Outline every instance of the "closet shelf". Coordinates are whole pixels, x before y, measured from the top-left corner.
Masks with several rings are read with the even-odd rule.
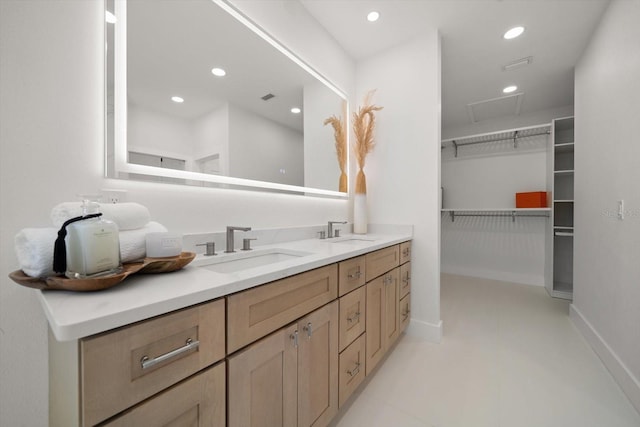
[[[514,223],[516,216],[523,217],[549,217],[550,208],[499,208],[497,209],[441,209],[441,212],[449,213],[451,221],[454,222],[456,217],[510,217]]]
[[[458,138],[452,138],[441,141],[441,149],[445,149],[449,143],[454,149],[454,155],[457,159],[459,147],[470,145],[483,144],[495,142],[513,142],[513,148],[518,148],[518,142],[523,139],[550,134],[550,124],[544,124],[535,126],[521,128],[503,131],[480,134]]]

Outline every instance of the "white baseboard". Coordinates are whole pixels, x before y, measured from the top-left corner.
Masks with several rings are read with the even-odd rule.
[[[570,304],[570,317],[580,332],[582,334],[614,378],[635,408],[640,414],[640,381],[630,371],[613,350],[607,343],[598,333],[574,304]]]
[[[407,328],[406,333],[411,336],[419,338],[431,342],[436,343],[440,343],[442,338],[442,319],[436,324],[430,323],[412,318]]]
[[[441,268],[442,273],[473,277],[502,281],[529,285],[540,286],[544,286],[544,275],[520,274],[521,273],[506,272],[502,271],[477,269],[460,266],[442,265]]]

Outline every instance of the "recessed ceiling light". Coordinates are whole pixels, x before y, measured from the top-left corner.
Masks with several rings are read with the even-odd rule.
[[[218,77],[222,77],[226,75],[226,71],[224,69],[220,68],[213,68],[211,71],[213,75],[217,76]]]
[[[177,96],[173,96],[172,98],[171,96],[171,100],[176,103],[183,103],[184,101],[185,100],[181,97]]]
[[[517,26],[517,27],[512,28],[505,32],[503,37],[506,39],[511,39],[515,38],[519,36],[523,33],[525,29],[521,26]]]
[[[105,11],[105,20],[108,24],[109,23],[113,24],[117,22],[117,18],[116,17],[113,13],[109,11]]]
[[[378,20],[380,16],[379,12],[375,11],[371,11],[367,16],[367,20],[371,22],[374,22]]]
[[[291,113],[297,114],[301,113],[301,109],[297,107],[294,107],[290,109]]]
[[[503,93],[511,93],[517,90],[517,86],[513,85],[509,86],[508,86],[503,89]]]

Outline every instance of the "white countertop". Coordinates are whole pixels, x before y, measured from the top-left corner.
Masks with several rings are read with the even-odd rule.
[[[336,239],[310,239],[259,246],[256,250],[273,248],[312,253],[307,255],[233,273],[218,273],[196,265],[204,259],[201,254],[189,265],[181,270],[164,274],[133,275],[112,288],[95,292],[39,291],[40,299],[51,329],[58,341],[69,341],[85,337],[217,298],[276,280],[337,262],[409,240],[413,237],[407,229],[391,233],[359,235],[346,235]],[[343,242],[351,237],[370,241],[354,240]],[[228,258],[236,254],[225,254]]]

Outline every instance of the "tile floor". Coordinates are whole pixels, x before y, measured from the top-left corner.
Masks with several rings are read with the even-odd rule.
[[[445,336],[440,344],[425,343],[406,335],[401,337],[396,347],[372,378],[352,401],[348,410],[333,424],[340,427],[561,427],[640,427],[640,416],[569,319],[567,301],[549,298],[544,288],[443,274],[441,289],[441,312]]]

